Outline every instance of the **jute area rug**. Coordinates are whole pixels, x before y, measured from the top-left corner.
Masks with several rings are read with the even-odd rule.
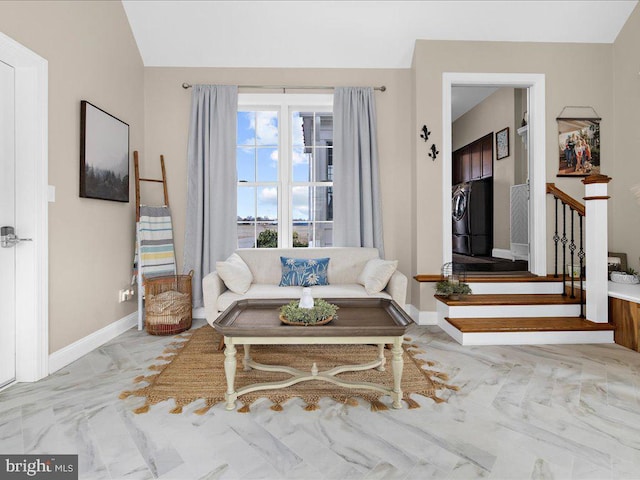
[[[135,413],[146,413],[152,405],[171,399],[175,400],[175,407],[169,413],[182,413],[183,407],[199,399],[205,399],[206,405],[194,412],[203,415],[214,405],[224,401],[226,382],[224,371],[224,352],[217,349],[221,337],[212,327],[206,325],[198,329],[178,336],[176,341],[157,359],[169,362],[148,367],[156,373],[134,379],[136,383],[146,382],[146,386],[136,390],[122,392],[119,398],[126,398],[132,395],[146,398],[145,405],[134,410]],[[309,372],[314,361],[321,372],[337,365],[368,363],[377,357],[377,347],[370,345],[279,345],[263,346],[251,346],[252,359],[260,363],[292,366]],[[273,404],[270,408],[277,411],[283,410],[282,404],[294,397],[300,397],[306,404],[305,410],[317,410],[320,397],[328,397],[351,406],[357,406],[360,399],[369,403],[372,411],[387,410],[391,404],[390,396],[370,390],[345,388],[322,381],[307,381],[283,389],[254,392],[238,397],[239,412],[249,412],[251,404],[260,398],[268,398]],[[437,390],[446,389],[458,390],[456,386],[446,384],[447,374],[424,368],[433,366],[432,362],[416,358],[417,354],[425,352],[408,343],[404,339],[404,368],[402,377],[403,401],[408,408],[419,408],[419,404],[410,396],[419,395],[430,398],[439,403],[444,401],[436,395]],[[285,373],[251,370],[247,372],[242,368],[243,348],[238,346],[236,381],[236,389],[252,383],[276,381],[291,378]],[[339,377],[347,380],[372,382],[391,387],[393,383],[390,350],[384,349],[387,359],[385,371],[370,370],[340,373]]]

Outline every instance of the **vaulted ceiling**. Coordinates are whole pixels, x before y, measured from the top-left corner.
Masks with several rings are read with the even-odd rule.
[[[507,1],[220,1],[122,0],[145,66],[225,67],[410,68],[416,39],[493,41],[612,43],[639,0],[543,1],[513,0]]]

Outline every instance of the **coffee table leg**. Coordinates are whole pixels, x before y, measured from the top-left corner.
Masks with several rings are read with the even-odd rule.
[[[226,343],[225,354],[224,367],[227,384],[227,391],[225,395],[226,403],[226,409],[231,410],[235,409],[235,401],[237,397],[234,384],[236,369],[236,349],[231,338],[225,337],[225,345]]]
[[[398,337],[394,339],[392,351],[392,367],[394,384],[393,385],[393,392],[392,396],[393,400],[393,408],[399,409],[403,407],[401,401],[403,394],[401,388],[401,381],[403,369],[403,351],[401,346],[402,342],[402,337]]]
[[[385,344],[379,344],[378,347],[378,357],[381,362],[380,367],[379,365],[376,369],[379,371],[385,371],[385,364],[386,360],[384,354],[384,350]]]
[[[250,345],[245,343],[244,348],[244,361],[243,363],[244,367],[244,371],[251,371],[251,366],[250,368],[249,363],[251,360],[250,349]]]

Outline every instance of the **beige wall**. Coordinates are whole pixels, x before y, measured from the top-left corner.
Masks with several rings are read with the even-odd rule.
[[[4,1],[0,3],[0,30],[49,61],[49,182],[57,188],[56,202],[50,205],[50,349],[51,353],[135,311],[134,303],[117,304],[117,291],[129,283],[134,234],[134,201],[127,204],[78,198],[80,100],[86,99],[130,124],[130,150],[141,150],[143,172],[153,175],[159,171],[158,155],[166,156],[171,201],[174,211],[178,260],[182,264],[186,175],[185,164],[190,93],[180,87],[181,82],[206,83],[386,85],[390,90],[377,94],[386,256],[399,259],[399,269],[409,276],[421,273],[439,273],[442,261],[442,153],[435,162],[426,155],[432,142],[442,151],[442,72],[529,72],[546,74],[547,179],[577,198],[583,197],[583,187],[578,178],[557,178],[556,117],[565,105],[591,105],[602,117],[602,172],[612,176],[610,211],[610,249],[629,253],[629,264],[638,268],[640,228],[638,205],[629,188],[640,181],[637,157],[640,145],[637,123],[640,100],[636,47],[640,42],[640,6],[636,9],[614,45],[417,41],[412,70],[144,68],[120,2],[34,2]],[[422,310],[435,310],[432,285],[410,281],[410,302]],[[427,145],[417,136],[423,123],[433,132]]]
[[[410,70],[314,69],[245,69],[201,68],[145,68],[145,156],[140,164],[143,171],[155,176],[159,170],[158,158],[161,153],[165,156],[169,187],[169,195],[173,215],[179,268],[182,268],[186,199],[186,157],[191,91],[182,89],[181,83],[276,85],[352,85],[387,86],[387,92],[375,92],[378,127],[378,143],[380,162],[385,251],[386,258],[399,260],[399,269],[407,275],[411,273],[411,170],[412,166],[411,139],[414,134],[411,119],[412,99]]]
[[[609,247],[610,251],[627,253],[629,266],[640,271],[640,191],[636,197],[630,189],[634,186],[640,190],[640,84],[638,48],[640,44],[640,6],[637,6],[613,45],[613,76],[615,123],[613,142],[615,146],[615,158],[610,169],[605,170],[613,179],[609,184],[609,192],[611,196],[609,212]]]
[[[556,183],[558,187],[577,198],[583,198],[584,187],[578,178],[556,178],[558,162],[556,117],[565,105],[591,105],[602,117],[602,173],[611,173],[614,151],[613,112],[612,45],[596,44],[560,44],[496,42],[438,41],[418,40],[415,47],[413,65],[416,88],[416,124],[413,130],[426,123],[433,132],[432,138],[439,148],[442,144],[442,72],[541,73],[546,75],[546,162],[547,181]],[[442,263],[442,157],[435,162],[424,162],[422,141],[416,136],[414,140],[417,151],[415,159],[416,171],[413,180],[417,200],[414,220],[417,245],[413,274],[439,273]],[[434,311],[433,284],[412,282],[413,304],[423,310]]]
[[[143,147],[143,66],[121,2],[77,2],[73,1],[13,2],[2,1],[0,5],[0,30],[47,60],[49,77],[49,184],[56,186],[56,202],[49,205],[49,348],[52,353],[137,310],[134,302],[118,304],[118,291],[130,283],[134,236],[134,196],[129,204],[79,198],[80,100],[87,100],[129,124],[131,150]]]
[[[520,140],[515,130],[514,115],[514,88],[505,87],[498,90],[455,121],[452,125],[452,152],[488,134],[493,133],[494,152],[493,163],[493,201],[494,209],[493,248],[510,250],[510,225],[508,220],[510,216],[510,188],[514,183],[514,153],[515,142]],[[509,127],[509,156],[496,161],[495,133],[506,127]]]

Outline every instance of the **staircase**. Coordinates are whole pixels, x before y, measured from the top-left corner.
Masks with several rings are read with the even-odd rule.
[[[566,344],[577,343],[613,343],[613,326],[608,323],[595,323],[581,317],[580,295],[563,295],[563,278],[526,276],[502,276],[470,277],[467,280],[474,294],[457,300],[436,296],[437,303],[438,325],[462,345]]]
[[[581,180],[585,187],[584,205],[561,190],[551,183],[547,184],[547,193],[553,197],[554,204],[553,261],[553,276],[521,275],[475,276],[465,279],[474,293],[458,300],[436,295],[438,325],[462,345],[562,344],[585,343],[614,343],[614,326],[608,323],[607,221],[607,185],[611,178],[597,173]],[[443,275],[417,275],[413,278],[419,282],[435,283],[443,279]],[[585,285],[585,270],[589,276],[588,289]]]

